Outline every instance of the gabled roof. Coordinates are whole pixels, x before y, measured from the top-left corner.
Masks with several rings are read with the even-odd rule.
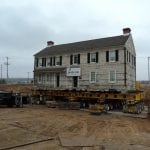
[[[100,49],[108,47],[118,46],[125,45],[126,42],[130,35],[119,35],[121,36],[116,36],[104,38],[97,39],[85,41],[83,41],[72,43],[58,45],[54,45],[50,47],[47,47],[34,55],[37,57],[41,57],[51,55],[60,55],[66,53],[75,53],[87,51],[87,50]]]

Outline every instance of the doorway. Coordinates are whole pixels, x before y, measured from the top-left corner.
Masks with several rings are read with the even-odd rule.
[[[77,76],[73,76],[73,87],[78,87],[78,77]]]
[[[56,76],[56,87],[60,87],[60,73],[57,73]]]

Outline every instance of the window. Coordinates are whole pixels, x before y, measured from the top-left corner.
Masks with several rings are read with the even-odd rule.
[[[74,64],[78,64],[78,55],[74,55],[73,57],[74,59]]]
[[[93,52],[95,53],[88,53],[87,56],[87,63],[93,62],[98,63],[98,52]]]
[[[111,62],[115,62],[116,60],[116,56],[115,51],[110,51],[109,54],[109,61]]]
[[[46,79],[47,83],[49,81],[49,77],[50,77],[48,73],[46,76],[47,77]]]
[[[52,66],[52,64],[53,58],[51,56],[47,61],[47,66]]]
[[[131,62],[131,53],[129,51],[129,62]]]
[[[136,66],[136,57],[134,55],[134,66]]]
[[[110,71],[109,78],[110,83],[111,82],[115,82],[116,80],[116,71]]]
[[[119,61],[119,51],[117,50],[113,50],[115,51],[106,51],[106,62],[112,62]]]
[[[45,67],[46,65],[46,58],[42,58],[42,66]]]
[[[91,62],[96,62],[96,53],[91,53]]]
[[[70,55],[70,65],[75,64],[80,64],[80,54],[75,54],[77,55]]]
[[[95,72],[91,72],[91,74],[90,79],[91,83],[95,83],[96,81],[96,73]]]
[[[127,54],[127,63],[129,60],[129,55],[128,50],[126,56]]]
[[[58,56],[60,57],[56,57],[56,66],[58,66],[62,65],[62,56]]]
[[[134,65],[134,56],[132,54],[132,65]]]

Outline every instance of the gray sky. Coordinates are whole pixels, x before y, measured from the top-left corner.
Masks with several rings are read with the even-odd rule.
[[[32,77],[33,67],[33,63],[34,59],[33,55],[45,47],[48,40],[51,40],[55,42],[55,44],[59,44],[78,41],[82,40],[86,40],[118,35],[122,35],[122,28],[127,27],[131,28],[135,46],[137,54],[137,80],[145,80],[148,78],[147,63],[147,57],[150,56],[150,21],[149,17],[150,13],[150,0],[0,0],[0,62],[3,66],[3,77],[6,77],[6,67],[3,63],[6,61],[6,57],[9,57],[9,77],[27,77],[27,72],[30,72],[30,77]]]

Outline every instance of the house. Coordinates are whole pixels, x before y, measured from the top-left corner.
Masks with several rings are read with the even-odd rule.
[[[121,91],[133,90],[135,89],[136,73],[136,54],[130,28],[123,28],[123,34],[118,36],[109,37],[91,40],[72,43],[63,44],[59,45],[54,45],[53,41],[47,41],[47,47],[40,51],[33,56],[35,57],[34,64],[34,85],[39,87],[51,89],[71,89],[76,88],[84,90],[106,90],[113,89]]]

